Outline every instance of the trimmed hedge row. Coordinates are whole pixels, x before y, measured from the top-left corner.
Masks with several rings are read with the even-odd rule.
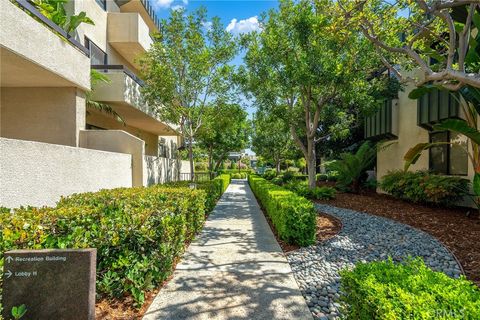
[[[402,263],[394,264],[391,260],[387,261],[364,263],[360,263],[351,271],[341,271],[341,288],[343,292],[341,299],[346,304],[343,313],[346,319],[364,320],[377,319],[480,319],[480,289],[464,278],[454,279],[440,272],[435,272],[426,267],[422,259],[418,258]]]
[[[0,212],[0,224],[3,228],[3,237],[0,242],[0,252],[17,249],[72,248],[83,248],[92,247],[97,249],[97,293],[104,297],[120,297],[131,294],[137,306],[143,305],[145,292],[159,286],[171,274],[174,263],[184,251],[185,246],[203,226],[206,214],[229,184],[228,174],[195,189],[160,185],[144,188],[121,188],[89,193],[75,194],[60,200],[56,207],[30,208],[15,209],[13,213],[7,212]],[[0,267],[3,267],[3,254],[0,260]]]
[[[271,219],[280,238],[288,243],[303,246],[309,245],[315,243],[316,225],[316,212],[312,203],[303,197],[299,196],[295,193],[278,186],[262,178],[255,175],[249,175],[248,179],[250,186]]]
[[[464,195],[468,193],[470,181],[464,178],[432,174],[426,171],[407,172],[401,171],[391,171],[384,176],[381,182],[380,187],[386,192],[397,198],[416,203],[436,204],[450,206],[455,204],[462,199]]]

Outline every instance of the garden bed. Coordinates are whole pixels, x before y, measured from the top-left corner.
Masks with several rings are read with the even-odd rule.
[[[317,242],[325,241],[333,237],[340,232],[341,228],[342,228],[341,223],[339,220],[327,214],[318,214],[316,222],[317,224],[316,238]],[[273,225],[271,220],[268,216],[263,207],[261,209],[275,237],[281,248],[284,253],[290,252],[301,248],[300,246],[286,243],[286,242],[280,239]]]
[[[461,264],[468,279],[472,280],[478,285],[480,285],[480,243],[478,240],[480,236],[480,220],[475,209],[467,208],[446,208],[432,207],[409,203],[394,198],[388,195],[380,194],[372,192],[362,194],[338,193],[335,200],[318,200],[317,203],[323,203],[334,206],[372,214],[389,218],[422,230],[432,235],[442,242],[449,249],[453,252]],[[466,217],[469,212],[470,216]]]

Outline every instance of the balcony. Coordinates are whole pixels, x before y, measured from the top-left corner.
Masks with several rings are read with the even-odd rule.
[[[94,89],[93,100],[107,103],[113,107],[118,114],[120,114],[128,125],[134,127],[160,135],[176,135],[173,129],[159,120],[154,111],[144,100],[142,96],[141,89],[143,85],[143,81],[125,67],[121,65],[93,65],[92,68],[108,75],[111,83],[102,83],[97,85]]]
[[[396,139],[398,136],[398,108],[397,104],[395,100],[385,100],[382,105],[380,109],[373,115],[365,118],[364,129],[364,135],[366,139],[378,140],[389,139]]]
[[[120,8],[120,11],[123,13],[130,12],[139,13],[143,19],[147,24],[150,30],[150,33],[154,33],[159,31],[160,27],[160,23],[149,0],[114,0]]]
[[[113,48],[117,51],[130,63],[138,69],[140,67],[136,60],[139,56],[149,50],[153,42],[150,36],[148,26],[142,18],[140,14],[136,13],[108,13],[107,24],[108,41]]]
[[[460,110],[458,102],[455,97],[446,91],[435,89],[417,100],[417,124],[422,127],[428,130],[432,129],[433,125],[449,118],[460,118]]]
[[[90,87],[90,74],[88,50],[55,24],[40,13],[29,1],[19,0],[15,4],[7,0],[0,0],[1,7],[0,18],[0,65],[2,66],[0,75],[2,87],[77,87],[87,91]]]

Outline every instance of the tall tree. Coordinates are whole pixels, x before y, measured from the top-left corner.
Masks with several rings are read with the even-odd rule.
[[[355,101],[360,105],[371,103],[372,99],[366,93],[369,85],[366,79],[366,72],[373,65],[378,66],[379,62],[371,58],[371,45],[355,33],[338,29],[340,12],[335,12],[335,1],[331,0],[318,1],[314,4],[307,0],[296,1],[282,0],[278,11],[272,10],[261,19],[262,31],[244,37],[243,42],[247,49],[244,67],[240,69],[240,73],[245,80],[246,88],[255,98],[258,105],[267,110],[283,109],[282,113],[297,147],[301,150],[307,162],[309,186],[315,188],[316,161],[315,146],[319,142],[344,136],[352,119],[348,115],[343,108]],[[327,124],[327,120],[335,119],[334,124]]]
[[[214,106],[208,106],[205,110],[203,124],[198,133],[197,140],[200,146],[205,149],[208,155],[208,164],[210,172],[218,170],[219,167],[223,160],[225,160],[229,152],[241,150],[246,148],[248,144],[249,130],[250,125],[247,118],[247,113],[239,104],[222,103]]]
[[[282,119],[271,114],[259,112],[257,112],[252,122],[253,126],[252,131],[252,140],[251,142],[253,151],[264,159],[271,161],[275,166],[278,175],[279,174],[281,161],[285,160],[287,155],[292,147],[294,147],[292,139],[288,127]]]
[[[394,1],[372,0],[339,0],[338,4],[344,13],[345,21],[343,25],[347,28],[358,28],[375,47],[377,53],[385,65],[401,79],[414,81],[418,87],[428,83],[440,85],[450,90],[457,90],[467,85],[480,89],[480,63],[470,63],[478,59],[480,52],[480,0],[434,0],[430,1],[422,0],[402,0]],[[413,68],[421,69],[421,75],[415,78],[408,72]]]
[[[160,32],[157,36],[151,49],[141,61],[146,86],[144,92],[147,101],[156,111],[162,120],[178,126],[181,134],[186,141],[189,152],[190,168],[194,180],[193,144],[196,136],[203,123],[203,114],[208,105],[215,103],[222,103],[230,100],[230,88],[228,79],[232,69],[228,64],[233,58],[237,50],[236,43],[231,34],[227,32],[217,16],[208,23],[205,9],[201,8],[192,13],[188,14],[183,10],[172,10],[168,19],[161,22]]]

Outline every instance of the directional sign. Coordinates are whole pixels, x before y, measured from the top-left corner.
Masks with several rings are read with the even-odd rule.
[[[10,319],[12,307],[25,304],[27,311],[22,319],[45,319],[86,320],[95,319],[95,286],[96,264],[96,249],[71,249],[67,250],[14,250],[5,253],[5,260],[3,280],[3,292],[2,299],[4,319]]]

